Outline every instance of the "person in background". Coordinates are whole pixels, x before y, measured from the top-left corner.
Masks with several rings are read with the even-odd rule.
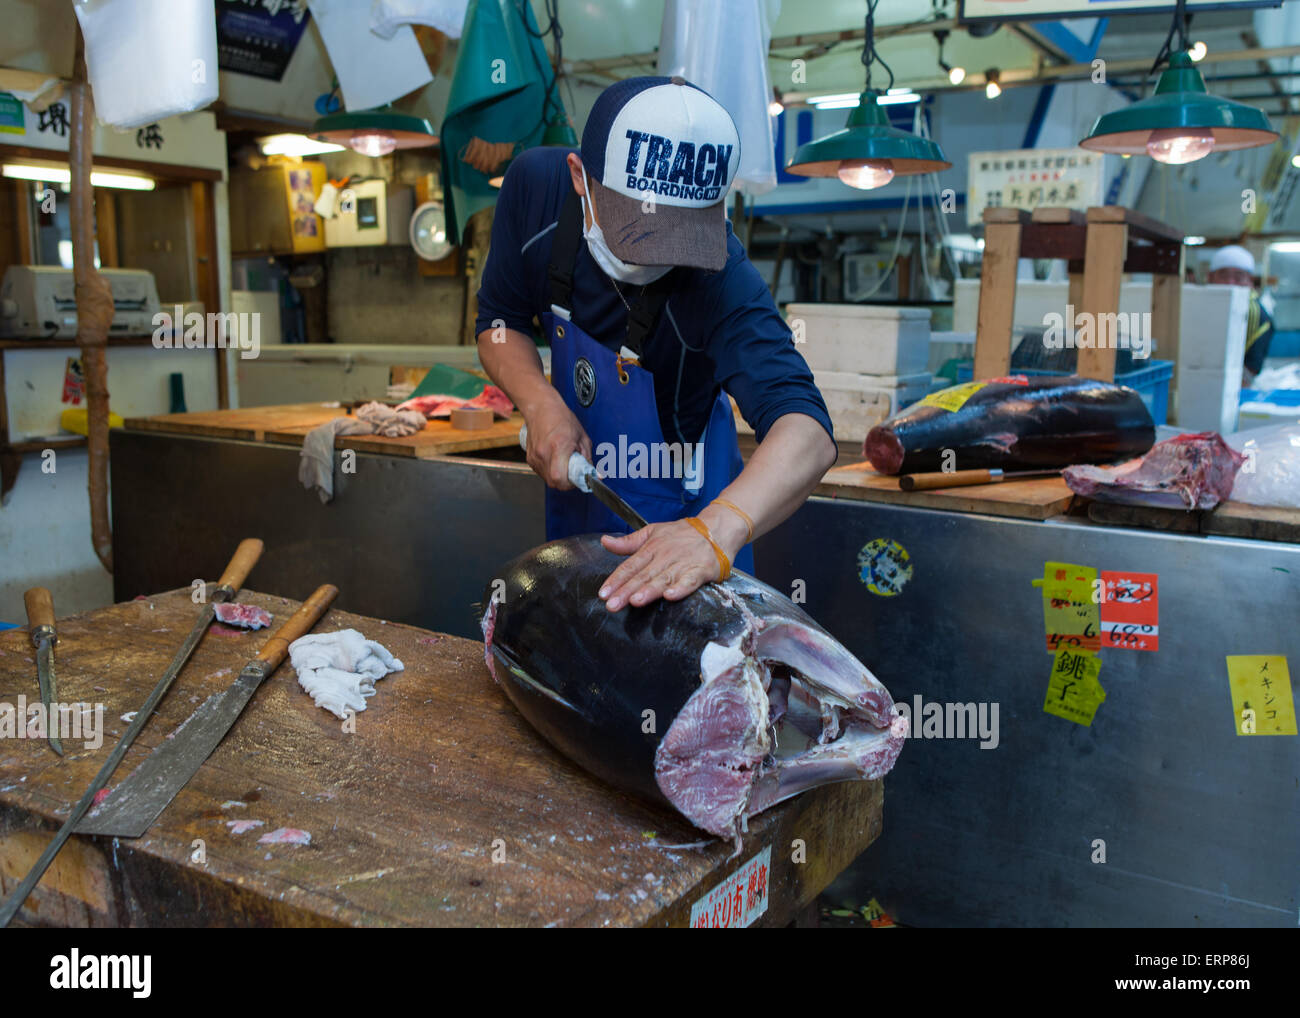
[[[1251,253],[1239,245],[1230,245],[1219,249],[1212,257],[1207,281],[1212,284],[1223,284],[1247,287],[1251,290],[1247,323],[1246,342],[1242,386],[1247,388],[1262,369],[1274,331],[1272,319],[1262,304],[1256,286],[1256,265]]]

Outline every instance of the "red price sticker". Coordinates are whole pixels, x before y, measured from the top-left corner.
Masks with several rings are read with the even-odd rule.
[[[1100,609],[1102,646],[1123,649],[1153,651],[1158,650],[1158,575],[1154,574],[1113,571],[1102,571],[1100,575],[1102,594]]]
[[[767,911],[772,849],[769,845],[692,905],[690,928],[740,928],[749,926]]]

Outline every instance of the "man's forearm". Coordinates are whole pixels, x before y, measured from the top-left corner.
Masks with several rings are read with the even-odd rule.
[[[490,378],[497,384],[528,419],[537,407],[561,398],[546,378],[540,356],[533,341],[522,333],[510,329],[498,330],[483,330],[477,337],[477,347],[480,361]],[[503,337],[499,343],[493,337]]]
[[[821,423],[804,414],[787,414],[776,421],[740,475],[719,496],[736,504],[754,520],[754,538],[767,532],[785,520],[806,500],[835,460],[838,451]],[[711,505],[699,515],[728,553],[734,555],[745,542],[748,527],[738,514],[723,506]]]

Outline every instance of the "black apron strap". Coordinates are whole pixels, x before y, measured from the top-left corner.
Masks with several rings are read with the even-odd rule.
[[[548,270],[551,304],[570,311],[574,282],[574,271],[579,245],[582,241],[584,220],[580,197],[571,189],[557,221]]]
[[[551,304],[570,312],[574,283],[574,270],[579,246],[583,240],[584,218],[580,199],[576,192],[570,190],[555,227],[548,273]],[[640,358],[645,342],[655,329],[664,305],[672,292],[677,274],[675,268],[645,287],[636,303],[630,307],[627,324],[626,345]]]
[[[663,308],[675,285],[676,268],[644,287],[638,300],[630,307],[627,324],[626,345],[638,358],[642,357],[644,343],[654,331]]]

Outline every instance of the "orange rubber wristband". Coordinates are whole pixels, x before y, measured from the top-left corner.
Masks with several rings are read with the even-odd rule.
[[[746,544],[752,542],[754,534],[754,524],[752,518],[734,503],[728,500],[720,498],[715,498],[712,504],[717,504],[729,509],[736,513],[743,519],[747,526],[748,530]]]
[[[720,572],[719,582],[725,581],[729,576],[731,569],[731,563],[726,554],[715,541],[705,523],[697,517],[689,517],[684,520],[700,533],[708,542],[712,548],[718,561]]]

